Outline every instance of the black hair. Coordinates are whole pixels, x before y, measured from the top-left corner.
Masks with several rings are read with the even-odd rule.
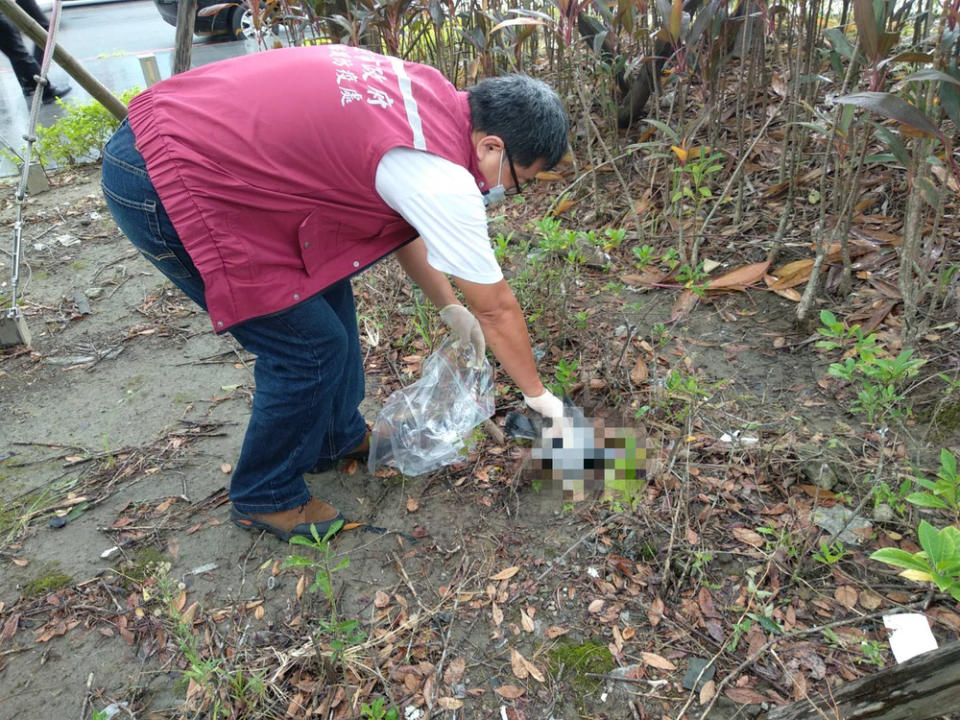
[[[556,165],[567,151],[569,125],[567,115],[557,94],[544,82],[519,74],[512,74],[483,80],[467,90],[473,129],[501,137],[512,162],[522,166],[530,166],[542,158],[546,170]]]

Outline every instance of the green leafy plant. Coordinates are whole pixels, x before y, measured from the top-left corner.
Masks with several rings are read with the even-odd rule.
[[[505,235],[502,233],[498,233],[493,237],[494,245],[494,251],[497,262],[502,264],[510,255],[510,246],[513,234],[512,232]]]
[[[361,717],[364,720],[400,720],[400,716],[399,712],[395,707],[385,708],[385,698],[379,697],[371,703],[361,705]]]
[[[814,347],[829,350],[846,348],[852,341],[859,347],[866,347],[875,344],[876,339],[874,335],[864,336],[858,323],[848,328],[843,322],[839,321],[833,313],[827,310],[822,310],[820,314],[820,320],[823,326],[816,331],[826,339],[817,341]]]
[[[906,496],[907,501],[917,506],[947,510],[953,513],[956,517],[960,518],[960,476],[957,472],[957,462],[955,456],[946,449],[942,449],[940,456],[940,470],[937,474],[936,481],[916,476],[913,480],[925,490],[912,493]]]
[[[80,104],[69,104],[58,98],[57,103],[66,113],[49,127],[37,127],[35,149],[37,157],[42,164],[64,167],[98,160],[105,144],[121,122],[96,100]],[[140,92],[141,88],[134,88],[119,95],[120,100],[126,105],[131,98]]]
[[[873,486],[874,502],[874,507],[882,504],[886,504],[895,512],[900,515],[903,515],[907,508],[906,501],[907,495],[910,494],[911,483],[909,479],[905,479],[895,489],[885,482],[881,481]]]
[[[816,561],[829,566],[838,562],[848,554],[844,549],[843,544],[838,541],[829,545],[826,541],[822,540],[819,543],[819,551],[815,552],[813,556]]]
[[[730,653],[735,652],[740,641],[743,636],[748,633],[753,626],[753,622],[750,618],[745,618],[733,625],[733,634],[727,645],[727,649]]]
[[[864,659],[860,662],[873,665],[877,667],[883,667],[885,663],[883,655],[881,643],[877,640],[861,640],[860,647]]]
[[[569,396],[571,388],[577,381],[577,370],[579,365],[579,361],[574,359],[569,362],[562,358],[558,363],[555,370],[555,382],[549,384],[551,391],[558,395],[565,396]]]
[[[334,552],[329,542],[344,524],[341,519],[332,525],[322,538],[315,526],[311,526],[312,539],[293,535],[289,544],[307,547],[316,551],[317,559],[296,555],[288,556],[284,561],[282,568],[306,568],[314,571],[314,579],[309,588],[309,592],[320,592],[327,601],[329,608],[329,616],[318,620],[314,638],[318,658],[322,666],[329,667],[342,661],[345,649],[366,639],[366,635],[357,620],[344,620],[339,617],[332,583],[333,575],[349,566],[349,557],[344,557],[334,565]],[[329,666],[321,656],[318,640],[322,637],[332,650]]]
[[[650,246],[645,244],[639,247],[635,246],[632,248],[632,252],[636,260],[636,265],[638,269],[642,269],[651,263],[654,258],[655,250]]]
[[[918,526],[918,538],[922,550],[914,554],[898,548],[883,548],[874,552],[869,558],[906,569],[900,574],[908,579],[924,582],[933,582],[939,590],[949,593],[954,599],[960,601],[960,529],[954,526],[947,526],[939,531],[924,519]]]
[[[673,146],[672,149],[677,159],[677,163],[672,170],[673,175],[671,197],[671,203],[681,206],[683,212],[687,212],[697,215],[706,201],[712,199],[713,195],[710,185],[711,177],[723,170],[723,164],[719,162],[723,157],[723,153],[702,151],[693,152],[681,147]]]
[[[608,228],[604,231],[605,239],[601,244],[604,250],[613,250],[619,248],[626,237],[626,230],[621,228]]]
[[[906,380],[917,375],[925,360],[912,357],[913,351],[909,349],[903,350],[894,358],[882,356],[875,334],[864,335],[857,324],[847,330],[830,311],[822,311],[820,317],[824,326],[818,331],[828,339],[818,341],[817,346],[826,349],[844,348],[853,340],[853,355],[829,366],[830,375],[854,385],[857,389],[857,397],[851,406],[852,412],[865,414],[868,422],[877,425],[902,416],[904,412],[901,408],[904,398],[900,389]]]

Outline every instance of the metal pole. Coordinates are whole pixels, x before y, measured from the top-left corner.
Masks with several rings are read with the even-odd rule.
[[[125,119],[127,114],[126,106],[94,77],[74,58],[59,45],[55,45],[53,55],[56,62],[94,98],[120,120]],[[0,11],[29,38],[39,47],[45,47],[47,42],[47,32],[12,0],[0,0]]]
[[[13,228],[12,266],[11,275],[11,303],[0,329],[0,344],[21,344],[29,345],[31,341],[30,333],[18,305],[19,275],[22,249],[23,209],[26,194],[36,128],[44,91],[48,83],[47,74],[52,58],[61,12],[61,0],[54,0],[50,21],[50,39],[45,38],[44,51],[40,65],[40,72],[36,78],[37,86],[32,99],[27,133],[24,137],[26,144],[22,161],[23,165],[19,184],[15,193],[16,205],[16,214]]]

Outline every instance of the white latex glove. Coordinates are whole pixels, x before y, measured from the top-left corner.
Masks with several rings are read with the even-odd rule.
[[[564,413],[564,405],[561,399],[556,396],[547,389],[540,395],[532,397],[525,394],[523,396],[525,404],[531,409],[546,418],[554,419],[563,417]]]
[[[463,343],[472,345],[474,352],[474,362],[477,367],[481,366],[485,358],[485,339],[479,323],[476,317],[462,305],[456,304],[450,304],[440,310],[440,317],[459,338]]]

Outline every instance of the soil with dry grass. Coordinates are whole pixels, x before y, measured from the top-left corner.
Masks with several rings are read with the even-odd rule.
[[[814,509],[844,505],[872,518],[871,483],[900,484],[910,460],[927,469],[940,447],[958,447],[929,367],[910,398],[915,418],[882,433],[849,414],[851,391],[825,372],[832,357],[814,349],[815,333],[794,327],[794,301],[763,289],[693,294],[664,273],[653,282],[635,267],[630,236],[601,268],[535,253],[539,236],[529,221],[543,216],[557,188],[544,181],[523,204],[508,204],[496,226],[514,234],[503,250],[503,265],[526,309],[545,376],[567,362],[566,388],[590,416],[643,428],[650,444],[646,483],[635,503],[593,497],[572,504],[525,471],[523,443],[498,436],[507,412],[522,407],[515,389],[499,376],[495,422],[459,465],[416,479],[349,464],[307,479],[314,493],[340,506],[351,524],[330,545],[331,586],[334,603],[315,585],[316,568],[286,562],[294,554],[318,563],[325,554],[246,532],[229,524],[226,488],[250,410],[254,361],[230,337],[213,335],[207,320],[122,239],[99,194],[96,167],[59,175],[51,192],[28,199],[24,309],[33,335],[33,346],[5,348],[0,356],[0,706],[5,719],[33,716],[88,718],[108,707],[129,718],[374,718],[378,698],[404,718],[634,718],[755,717],[769,707],[819,693],[893,663],[881,617],[903,609],[924,611],[941,644],[958,639],[959,605],[866,558],[878,546],[914,548],[916,511],[880,515],[831,562],[814,557],[830,539],[814,521]],[[416,378],[436,322],[388,261],[355,280],[369,382],[364,411],[371,421],[388,393]],[[703,255],[721,263],[713,277],[771,259],[767,243],[779,219],[773,212],[737,235],[707,240]],[[884,286],[863,283],[856,307],[895,352],[897,313],[879,313]],[[936,370],[957,371],[957,342],[948,326],[920,348]],[[862,222],[868,262],[889,262],[876,226]],[[798,236],[780,263],[808,259],[813,250]],[[0,197],[1,224],[9,229],[14,211],[9,184]],[[564,224],[586,230],[602,216],[600,195],[595,210]],[[712,664],[696,684],[685,677],[698,659]]]

